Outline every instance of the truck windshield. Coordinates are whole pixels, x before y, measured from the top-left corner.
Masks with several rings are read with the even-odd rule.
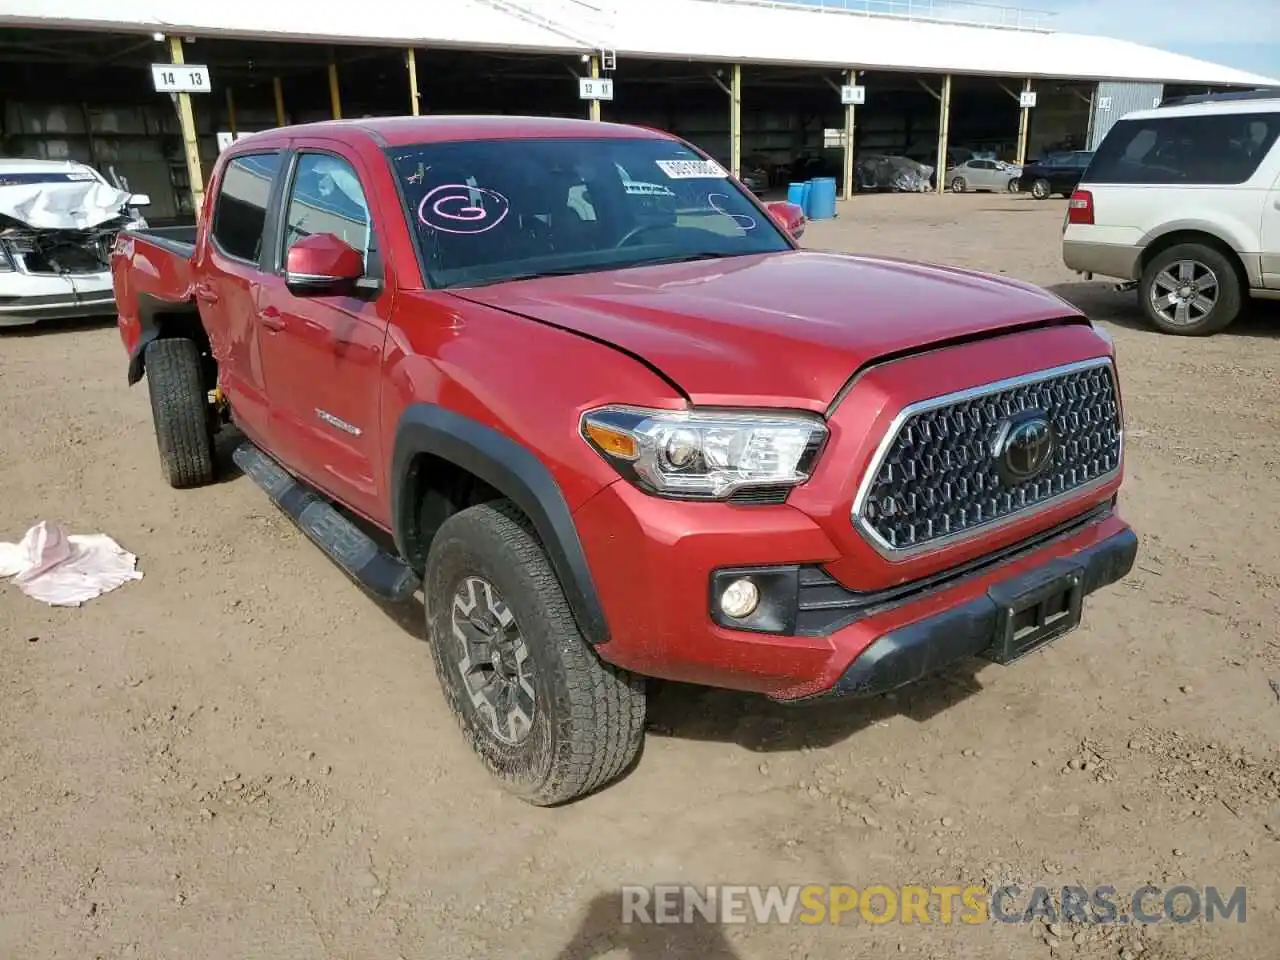
[[[780,229],[729,179],[723,169],[676,142],[660,139],[574,138],[465,141],[398,147],[388,150],[407,208],[429,281],[433,287],[466,286],[548,275],[563,275],[676,261],[776,252],[791,248]]]

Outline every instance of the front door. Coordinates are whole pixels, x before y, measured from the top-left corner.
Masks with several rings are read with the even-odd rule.
[[[1262,287],[1280,290],[1280,176],[1278,176],[1265,198],[1261,228],[1261,259]],[[1280,152],[1280,146],[1276,146],[1272,150]]]
[[[363,255],[367,272],[381,274],[377,227],[367,196],[359,158],[339,144],[299,144],[284,200],[278,263],[264,279],[257,308],[264,373],[271,404],[272,431],[280,456],[305,480],[377,522],[386,522],[385,497],[380,496],[380,429],[381,367],[392,291],[384,288],[366,296],[324,295],[295,296],[284,283],[289,247],[300,238],[315,233],[332,233]]]

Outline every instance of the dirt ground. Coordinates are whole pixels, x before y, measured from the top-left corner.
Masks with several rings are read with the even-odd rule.
[[[865,197],[843,207],[839,220],[811,225],[805,244],[950,262],[1016,275],[1050,287],[1105,321],[1117,341],[1127,413],[1128,477],[1121,507],[1143,539],[1138,565],[1128,579],[1088,600],[1084,628],[1015,667],[979,666],[876,701],[792,709],[730,693],[668,685],[654,700],[646,752],[634,772],[604,792],[564,809],[536,810],[499,792],[472,757],[444,708],[416,610],[388,611],[358,591],[243,477],[190,493],[170,490],[160,476],[144,386],[129,390],[115,327],[67,323],[0,335],[0,539],[16,539],[39,518],[110,534],[138,555],[145,578],[78,609],[50,609],[0,584],[0,956],[7,958],[477,958],[789,960],[864,957],[1274,958],[1280,929],[1280,693],[1280,641],[1274,629],[1280,603],[1280,419],[1276,403],[1280,310],[1265,311],[1207,342],[1160,336],[1143,328],[1132,296],[1074,278],[1058,260],[1063,202],[973,195]],[[618,891],[621,884],[984,884],[1115,886],[1123,897],[1142,884],[1247,887],[1247,921],[1095,927],[1039,924],[623,926]]]

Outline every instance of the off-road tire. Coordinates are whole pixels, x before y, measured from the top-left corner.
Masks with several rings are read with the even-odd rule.
[[[624,772],[636,757],[642,744],[646,701],[643,680],[601,661],[581,634],[562,589],[528,520],[508,501],[500,500],[467,508],[449,517],[436,532],[428,555],[424,585],[428,637],[445,698],[470,745],[502,787],[534,805],[547,806],[568,802],[602,787]],[[481,578],[496,587],[515,620],[533,665],[534,716],[524,741],[514,744],[502,742],[473,704],[458,664],[461,645],[452,632],[455,591],[471,576]]]
[[[959,194],[961,193],[965,193],[967,188],[967,182],[964,177],[956,177],[952,179],[950,186],[951,192]]]
[[[1138,288],[1139,301],[1147,320],[1162,333],[1183,336],[1207,336],[1220,332],[1237,319],[1243,307],[1243,289],[1236,263],[1212,246],[1196,243],[1176,244],[1155,255],[1143,270]],[[1152,302],[1152,289],[1160,273],[1179,261],[1189,261],[1201,264],[1212,271],[1217,281],[1217,287],[1214,307],[1196,321],[1184,324],[1171,323],[1158,312]]]
[[[214,453],[208,397],[202,383],[202,363],[198,345],[190,339],[174,338],[152,341],[145,349],[145,366],[155,431],[163,473],[173,488],[188,488],[207,484],[214,479]]]
[[[1052,197],[1053,193],[1051,185],[1048,180],[1042,179],[1036,179],[1032,185],[1032,197],[1038,200],[1046,200]]]

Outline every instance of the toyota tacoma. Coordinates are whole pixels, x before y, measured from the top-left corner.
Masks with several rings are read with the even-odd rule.
[[[1127,575],[1138,543],[1116,511],[1123,457],[1121,399],[1110,337],[1063,300],[1027,283],[954,268],[799,249],[803,219],[790,204],[763,204],[698,148],[660,131],[586,121],[505,117],[404,117],[299,125],[243,137],[218,157],[193,243],[138,230],[120,233],[111,261],[130,385],[147,378],[161,465],[172,486],[193,487],[215,476],[214,433],[232,423],[243,436],[231,456],[353,580],[389,604],[423,595],[426,631],[447,702],[482,762],[511,791],[536,805],[560,804],[603,786],[625,770],[642,744],[646,677],[731,688],[790,702],[886,692],[971,657],[1009,664],[1078,626],[1084,596]]]

